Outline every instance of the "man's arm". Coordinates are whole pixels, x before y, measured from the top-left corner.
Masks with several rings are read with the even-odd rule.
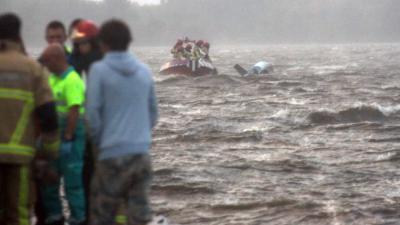
[[[80,107],[84,104],[85,98],[85,89],[83,80],[79,76],[75,76],[66,84],[64,89],[66,98],[66,103],[69,110],[67,116],[67,123],[63,135],[62,139],[66,141],[72,140],[75,134],[75,129],[77,125],[80,115]]]
[[[43,151],[38,153],[46,158],[56,158],[58,154],[59,146],[60,142],[59,139],[58,126],[58,122],[55,101],[54,103],[51,90],[48,84],[48,76],[43,68],[38,65],[34,65],[34,70],[36,74],[35,81],[34,100],[35,98],[35,108],[34,112],[39,124],[40,130],[40,135],[43,145]]]
[[[96,64],[91,69],[89,75],[88,86],[87,90],[86,113],[86,118],[88,122],[89,133],[93,141],[97,146],[100,142],[100,137],[102,124],[101,122],[101,118],[102,100],[102,95],[101,74],[97,70]]]
[[[73,139],[74,133],[79,117],[79,111],[80,107],[79,105],[75,105],[71,107],[70,108],[67,118],[67,125],[64,132],[64,136],[63,139],[68,141]]]
[[[35,115],[38,120],[41,133],[42,132],[46,133],[50,133],[56,131],[57,131],[58,127],[57,118],[56,107],[54,102],[49,102],[37,107],[35,110]]]

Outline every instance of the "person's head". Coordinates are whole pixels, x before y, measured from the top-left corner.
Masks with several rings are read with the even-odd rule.
[[[0,40],[8,40],[16,42],[21,42],[21,32],[20,34],[21,26],[22,24],[20,19],[16,14],[10,13],[0,14]]]
[[[192,49],[192,45],[188,44],[185,46],[185,50],[187,51],[191,51]]]
[[[208,42],[204,42],[202,46],[203,47],[207,49],[211,48],[210,47],[210,44]]]
[[[178,52],[184,52],[184,48],[181,44],[177,49]]]
[[[127,24],[120,20],[116,19],[112,19],[107,21],[101,26],[98,37],[100,42],[101,47],[104,52],[113,51],[124,51],[128,50],[129,45],[132,40],[132,36],[129,28]]]
[[[199,40],[196,42],[196,46],[201,47],[203,45],[204,41],[203,40]]]
[[[62,45],[66,42],[67,38],[66,30],[65,27],[62,22],[58,21],[53,21],[49,22],[46,28],[46,40],[48,44],[58,43]]]
[[[89,53],[93,50],[94,46],[93,47],[95,40],[96,39],[99,31],[97,26],[91,21],[87,20],[81,20],[75,27],[72,33],[71,37],[74,47],[81,55],[85,55]]]
[[[72,37],[71,36],[73,32],[76,27],[83,19],[79,18],[77,18],[73,20],[70,24],[68,30],[68,37]]]
[[[45,49],[40,58],[40,62],[46,67],[47,67],[49,71],[55,74],[60,75],[68,68],[68,64],[63,47],[61,45],[57,43],[52,43],[54,44],[51,44]]]
[[[176,43],[176,45],[183,45],[183,40],[179,39],[178,39]]]

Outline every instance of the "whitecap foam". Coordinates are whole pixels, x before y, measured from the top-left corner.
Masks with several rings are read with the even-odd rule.
[[[289,115],[289,113],[290,113],[288,109],[280,109],[280,110],[273,114],[270,118],[273,119],[287,119]]]
[[[400,103],[399,105],[387,106],[381,106],[381,105],[377,103],[373,103],[372,106],[375,107],[380,111],[386,116],[390,116],[399,112],[400,110]]]

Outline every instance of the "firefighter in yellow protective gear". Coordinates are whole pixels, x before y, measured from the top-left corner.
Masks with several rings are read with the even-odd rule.
[[[183,48],[183,41],[179,39],[178,39],[176,43],[172,49],[171,50],[171,54],[172,54],[174,58],[179,59],[181,56],[181,54],[179,54],[181,49]]]
[[[204,59],[211,61],[210,56],[209,58],[210,44],[208,42],[204,42],[201,47],[201,51],[202,51],[204,55]]]
[[[192,51],[192,46],[191,44],[187,44],[184,48],[183,53],[184,54],[182,54],[185,59],[192,60],[193,56]]]
[[[30,198],[31,187],[29,183],[31,174],[30,165],[33,159],[39,152],[35,152],[35,123],[39,124],[42,143],[41,157],[50,159],[56,157],[58,153],[59,140],[56,109],[45,71],[36,61],[27,57],[23,52],[23,43],[20,35],[21,21],[15,14],[8,13],[0,15],[0,129],[0,225],[30,225],[29,209],[31,205]]]
[[[194,48],[193,49],[193,58],[194,60],[198,60],[204,57],[205,55],[202,51],[202,46],[204,42],[203,40],[198,40],[195,44]]]

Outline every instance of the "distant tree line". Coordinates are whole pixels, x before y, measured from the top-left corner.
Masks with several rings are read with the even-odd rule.
[[[0,0],[0,12],[12,11],[21,15],[24,21],[24,33],[28,43],[32,45],[42,45],[45,25],[51,20],[56,19],[61,20],[67,25],[75,18],[87,18],[100,23],[109,18],[114,17],[121,18],[127,21],[133,30],[137,45],[171,45],[177,37],[190,36],[188,37],[208,39],[213,42],[226,43],[234,43],[238,42],[252,44],[268,43],[307,42],[366,42],[385,41],[392,42],[400,40],[400,1],[396,0],[254,0],[165,0],[163,4],[152,6],[140,6],[127,0],[109,0],[97,1],[75,0]]]

